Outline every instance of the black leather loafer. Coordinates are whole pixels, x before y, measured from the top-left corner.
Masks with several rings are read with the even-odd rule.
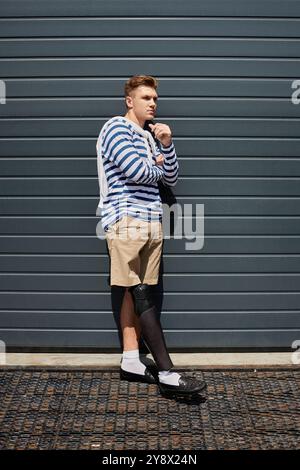
[[[196,379],[192,377],[184,376],[182,375],[179,379],[179,385],[172,385],[159,382],[158,383],[159,388],[162,394],[177,394],[184,395],[195,394],[199,392],[204,390],[207,386],[205,382]]]
[[[126,371],[121,368],[120,371],[120,380],[124,380],[134,382],[139,382],[148,383],[152,384],[157,383],[157,378],[153,367],[147,366],[144,374],[137,374]]]

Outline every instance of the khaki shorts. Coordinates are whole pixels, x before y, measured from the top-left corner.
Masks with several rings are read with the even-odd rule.
[[[160,221],[150,222],[144,221],[134,217],[128,216],[123,216],[120,220],[111,226],[106,233],[105,238],[106,238],[110,259],[110,286],[115,285],[129,287],[141,283],[152,285],[158,284],[159,272],[162,250],[163,241],[162,224]]]

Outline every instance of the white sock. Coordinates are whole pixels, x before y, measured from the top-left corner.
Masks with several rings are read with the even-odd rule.
[[[166,384],[173,385],[179,385],[179,378],[182,377],[178,373],[170,371],[159,371],[159,381]]]
[[[146,367],[140,360],[139,355],[139,349],[135,349],[137,350],[123,351],[122,357],[121,368],[126,371],[129,372],[142,375],[145,373]]]

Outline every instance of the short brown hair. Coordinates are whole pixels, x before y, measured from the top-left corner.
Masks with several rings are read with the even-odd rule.
[[[148,86],[154,88],[156,91],[158,84],[158,83],[157,79],[152,76],[146,75],[135,75],[128,79],[126,83],[125,84],[125,97],[130,95],[131,91],[140,86]]]

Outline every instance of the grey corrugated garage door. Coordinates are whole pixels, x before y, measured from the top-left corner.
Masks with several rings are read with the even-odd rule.
[[[113,348],[119,346],[107,280],[108,264],[105,243],[96,238],[98,191],[95,145],[100,127],[111,116],[123,113],[123,84],[129,76],[142,73],[156,76],[160,82],[158,119],[171,125],[180,165],[180,179],[175,189],[178,202],[205,204],[205,245],[199,253],[184,251],[185,240],[165,240],[162,319],[169,348],[289,347],[294,339],[300,339],[299,322],[300,151],[299,130],[300,106],[291,102],[292,81],[300,78],[300,2],[289,0],[269,0],[141,1],[54,0],[50,2],[34,0],[1,0],[0,78],[6,82],[7,102],[1,106],[1,183],[0,187],[1,243],[1,287],[0,338],[11,347],[92,347]]]

